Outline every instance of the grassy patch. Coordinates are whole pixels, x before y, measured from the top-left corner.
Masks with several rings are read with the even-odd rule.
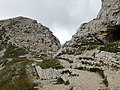
[[[92,50],[98,47],[98,45],[88,45],[87,50]]]
[[[90,34],[87,36],[82,37],[75,42],[80,43],[82,43],[82,45],[102,45],[103,43],[103,41],[102,41],[95,36],[96,35]]]
[[[117,53],[115,52],[120,52],[120,48],[118,48],[119,46],[119,42],[113,42],[106,44],[102,47],[100,47],[100,50],[103,51],[112,52]]]
[[[5,58],[0,58],[0,65],[3,66],[7,64],[9,60]]]
[[[20,59],[15,59],[13,60],[8,63],[7,64],[5,68],[0,71],[0,90],[35,90],[34,88],[35,84],[33,82],[29,77],[28,79],[28,76],[26,72],[27,72],[26,69],[26,65],[28,65],[32,63],[30,60]]]
[[[76,51],[67,49],[65,50],[60,53],[59,54],[58,56],[65,54],[71,55],[76,53],[74,52]]]
[[[20,56],[24,55],[28,53],[25,49],[17,47],[17,46],[10,44],[9,44],[6,51],[5,52],[3,57],[6,58],[18,58]]]
[[[24,65],[28,64],[32,64],[33,61],[25,58],[16,58],[6,64],[7,66],[10,65],[14,64],[15,63],[22,63]]]
[[[47,60],[48,59],[44,60],[38,64],[40,67],[44,69],[51,68],[59,69],[63,68],[63,67],[57,59],[49,59]]]
[[[15,79],[14,82],[15,83],[10,82],[6,82],[1,88],[0,86],[0,90],[37,90],[33,88],[36,86],[35,85],[32,81],[33,80],[31,80],[25,75],[21,75],[20,77]]]

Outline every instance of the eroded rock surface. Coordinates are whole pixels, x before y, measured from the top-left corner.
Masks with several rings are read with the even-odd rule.
[[[78,29],[76,34],[73,35],[71,40],[66,42],[57,54],[56,58],[62,59],[71,63],[67,65],[67,67],[70,66],[70,68],[81,70],[84,70],[92,72],[98,73],[101,75],[102,75],[103,82],[105,85],[106,89],[104,87],[104,90],[112,90],[120,89],[119,86],[120,83],[115,78],[113,79],[114,76],[113,73],[117,73],[114,75],[118,75],[116,77],[119,75],[120,63],[119,58],[120,60],[120,1],[118,0],[101,0],[102,4],[100,11],[96,18],[87,23],[83,23]],[[118,84],[116,83],[114,82],[118,82]],[[95,89],[91,89],[89,90],[93,90]],[[112,84],[114,83],[115,85]]]
[[[17,18],[13,18],[5,20],[1,20],[0,23],[0,33],[1,41],[0,39],[1,44],[3,41],[5,44],[9,44],[10,43],[22,48],[24,48],[26,50],[31,52],[32,53],[36,53],[36,57],[41,55],[44,56],[44,55],[46,56],[50,56],[56,53],[57,51],[61,46],[59,41],[52,33],[49,29],[50,28],[48,28],[44,26],[40,23],[39,23],[35,20],[29,18],[23,17],[15,17]],[[5,46],[4,44],[3,47]],[[2,47],[1,48],[2,50]]]

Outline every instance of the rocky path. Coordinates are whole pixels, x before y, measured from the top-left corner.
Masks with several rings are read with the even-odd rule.
[[[38,79],[38,83],[39,83],[38,87],[35,87],[40,89],[38,90],[71,90],[69,89],[73,88],[73,90],[96,90],[100,89],[105,88],[105,86],[102,81],[103,81],[103,80],[100,75],[92,72],[80,70],[67,68],[59,70],[55,70],[51,68],[49,69],[41,69],[41,67],[37,66],[35,66],[36,72],[38,75],[40,79]],[[62,77],[63,79],[63,80],[67,81],[65,80],[69,80],[70,84],[69,85],[59,84],[55,84],[56,79],[57,81],[56,77]],[[60,71],[64,71],[65,70],[69,70],[73,73],[71,74],[77,74],[77,76],[71,76],[66,73],[67,74],[60,74]],[[64,62],[62,63],[66,65],[67,62]]]

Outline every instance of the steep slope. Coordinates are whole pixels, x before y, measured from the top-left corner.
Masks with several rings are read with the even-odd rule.
[[[61,66],[58,60],[54,59],[52,59],[53,55],[59,50],[61,46],[59,41],[52,33],[48,28],[39,23],[36,22],[38,21],[29,18],[23,17],[17,17],[15,18],[14,18],[3,20],[0,21],[0,90],[38,90],[34,88],[34,87],[38,85],[37,80],[39,79],[38,74],[38,73],[35,67],[50,68],[55,68],[60,69],[58,68],[63,68],[63,66]]]
[[[12,47],[19,46],[17,47],[22,48],[29,52],[29,53],[33,54],[35,53],[36,57],[38,54],[38,57],[43,56],[51,56],[57,52],[57,51],[61,46],[59,41],[52,33],[49,29],[49,28],[46,27],[39,23],[38,24],[36,20],[29,19],[31,18],[19,17],[15,17],[17,18],[13,18],[5,20],[1,20],[0,23],[0,41],[1,45],[0,50],[3,50],[6,44],[6,47],[9,47],[9,45],[14,46]]]

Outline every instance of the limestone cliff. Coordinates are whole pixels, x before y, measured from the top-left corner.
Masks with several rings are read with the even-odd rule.
[[[0,90],[39,90],[34,87],[40,85],[39,82],[36,82],[42,77],[38,77],[39,73],[46,79],[45,75],[46,75],[50,78],[53,77],[52,72],[54,73],[55,72],[52,68],[56,69],[64,68],[63,67],[59,62],[58,60],[52,58],[55,53],[59,50],[61,46],[59,41],[52,33],[48,28],[39,23],[35,20],[29,18],[23,17],[16,17],[14,18],[3,20],[0,21]],[[46,70],[43,71],[44,76],[39,71],[43,72],[41,70],[46,68],[48,69],[47,72],[46,71]],[[39,67],[38,70],[34,67]],[[55,73],[55,77],[57,76]]]
[[[119,84],[118,78],[120,69],[120,28],[120,1],[118,0],[101,0],[102,4],[100,11],[96,18],[87,23],[83,23],[78,29],[76,33],[76,34],[73,35],[71,40],[66,42],[63,46],[58,52],[56,57],[60,59],[64,60],[70,63],[69,65],[64,65],[67,67],[69,67],[73,69],[84,70],[90,71],[93,72],[98,72],[101,76],[102,74],[103,82],[107,88],[102,90],[113,90],[120,89],[119,86],[120,82]],[[94,90],[96,89],[92,89],[90,90]],[[101,89],[102,88],[98,89],[101,90]]]
[[[80,27],[79,29],[78,27],[77,33],[74,35],[73,35],[72,39],[65,44],[66,45],[72,45],[76,43],[78,43],[79,40],[77,40],[83,37],[87,39],[89,39],[85,42],[90,41],[91,41],[91,40],[90,36],[91,37],[98,39],[99,39],[104,42],[116,41],[120,39],[120,37],[118,33],[120,33],[119,31],[120,27],[119,29],[120,25],[120,1],[118,0],[102,0],[102,7],[97,17],[94,19],[87,23],[82,24]]]
[[[1,20],[0,23],[0,38],[1,44],[3,43],[7,45],[8,47],[8,44],[12,44],[13,46],[13,44],[19,47],[24,49],[29,52],[33,54],[35,53],[36,57],[38,55],[40,58],[40,55],[51,56],[57,52],[57,51],[61,46],[59,41],[52,33],[49,29],[50,28],[48,28],[44,26],[40,23],[36,23],[38,22],[35,20],[29,19],[31,18],[21,17],[15,17],[17,18],[13,18],[5,20]],[[1,46],[1,51],[2,49],[2,48]],[[3,45],[2,46],[6,46],[4,45]]]

